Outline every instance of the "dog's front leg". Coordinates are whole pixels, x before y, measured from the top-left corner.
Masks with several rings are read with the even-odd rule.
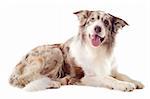
[[[144,87],[144,85],[140,82],[132,79],[124,74],[118,72],[117,67],[117,63],[115,59],[115,57],[112,63],[112,68],[113,66],[112,72],[112,76],[117,79],[121,81],[124,81],[132,83],[136,86],[136,89],[143,89]]]
[[[133,91],[135,89],[135,85],[133,83],[121,81],[114,78],[110,76],[98,77],[93,76],[95,77],[91,76],[93,77],[86,77],[85,75],[85,77],[81,79],[81,84],[84,85],[90,86],[101,87],[105,87],[111,89],[119,90],[124,91]]]
[[[113,77],[119,80],[133,83],[134,85],[135,83],[136,89],[143,89],[144,87],[144,85],[140,82],[132,79],[124,74],[120,73],[116,71],[114,71],[116,72],[112,74],[114,74]]]

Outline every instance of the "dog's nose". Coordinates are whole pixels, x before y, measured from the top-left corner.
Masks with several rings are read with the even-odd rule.
[[[94,30],[95,30],[96,33],[100,33],[101,31],[101,27],[99,26],[95,26]]]

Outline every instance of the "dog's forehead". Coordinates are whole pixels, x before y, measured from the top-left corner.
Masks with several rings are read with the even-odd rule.
[[[101,15],[105,15],[106,13],[103,11],[97,11],[97,13]]]
[[[103,11],[97,10],[99,11],[92,11],[91,15],[94,16],[95,16],[99,15],[101,18],[105,16],[108,16],[108,13],[106,13]]]

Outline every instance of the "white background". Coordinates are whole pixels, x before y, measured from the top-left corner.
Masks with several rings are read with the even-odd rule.
[[[150,10],[149,1],[143,0],[87,0],[73,0],[75,1],[67,0],[56,0],[52,1],[48,0],[1,0],[0,3],[0,66],[0,98],[23,99],[39,99],[43,98],[47,99],[62,98],[72,98],[70,99],[79,98],[98,98],[102,99],[113,98],[129,99],[140,98],[150,98],[149,91],[150,93],[150,61],[149,63],[150,57]],[[115,51],[119,66],[119,70],[124,73],[129,75],[133,78],[141,81],[146,87],[142,90],[136,90],[130,93],[126,92],[126,93],[118,91],[113,91],[103,88],[86,87],[76,86],[64,86],[59,89],[42,91],[38,92],[29,93],[16,88],[12,87],[8,84],[8,78],[11,73],[13,68],[19,61],[23,55],[24,55],[33,48],[39,45],[46,44],[58,43],[63,42],[72,36],[77,34],[78,28],[78,24],[77,17],[71,13],[75,11],[82,10],[80,9],[101,10],[111,13],[116,16],[120,17],[128,22],[130,26],[123,28],[120,32],[117,37],[117,42]]]

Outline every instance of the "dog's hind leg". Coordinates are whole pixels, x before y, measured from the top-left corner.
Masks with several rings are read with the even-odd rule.
[[[63,55],[61,50],[58,46],[54,45],[48,46],[50,45],[44,45],[46,46],[41,46],[34,49],[27,54],[15,68],[15,69],[12,74],[9,80],[10,84],[14,86],[23,88],[24,87],[31,82],[35,82],[33,81],[40,82],[44,76],[44,80],[46,76],[47,77],[46,80],[48,81],[55,82],[51,80],[51,79],[56,80],[56,79],[61,77],[62,68],[63,64]],[[51,87],[52,83],[50,83],[49,87]],[[47,78],[51,78],[49,79]]]
[[[19,84],[19,79],[18,79],[22,74],[23,70],[25,66],[24,64],[20,62],[21,63],[17,64],[13,71],[13,72],[10,77],[9,79],[9,83],[14,86],[17,86],[21,88],[24,87],[24,84]]]

